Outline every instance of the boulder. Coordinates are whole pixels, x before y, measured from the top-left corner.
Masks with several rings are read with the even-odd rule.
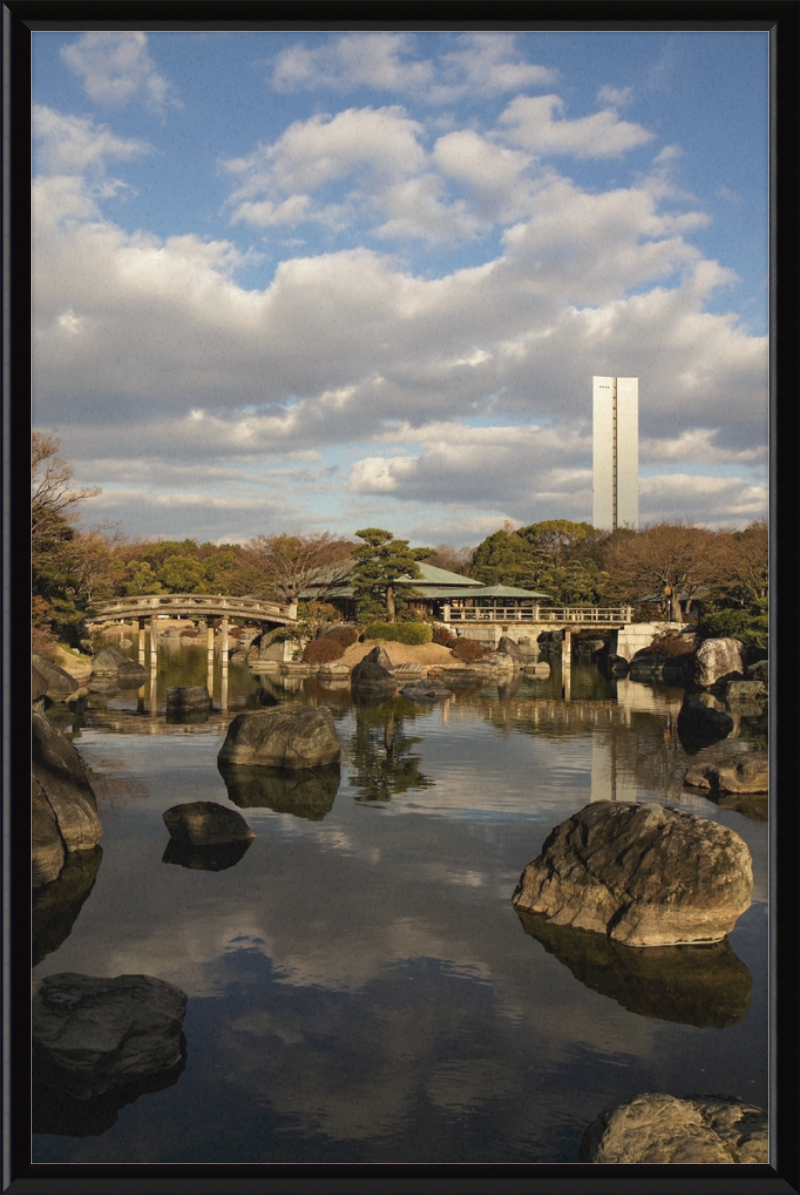
[[[70,972],[51,975],[35,983],[32,1007],[32,1033],[34,1072],[46,1073],[49,1084],[85,1101],[122,1084],[167,1070],[179,1064],[181,1057],[181,1028],[188,998],[180,989],[160,979],[144,975],[123,975],[112,978],[99,978]]]
[[[765,689],[768,689],[768,683],[769,663],[767,659],[762,659],[748,666],[746,670],[747,679],[759,681],[764,685]]]
[[[645,681],[659,681],[669,684],[680,685],[688,681],[691,673],[693,658],[690,654],[677,657],[666,657],[649,654],[637,655],[630,662],[628,673],[630,679],[638,682]]]
[[[96,800],[84,766],[73,744],[43,714],[34,712],[32,716],[32,802],[34,826],[32,845],[34,887],[56,878],[52,873],[58,854],[55,838],[56,832],[65,851],[93,849],[102,837],[102,827],[97,812]]]
[[[726,793],[760,793],[768,791],[768,752],[754,751],[748,753],[740,754],[710,763],[698,764],[687,770],[684,776],[684,785],[702,789],[710,789]]]
[[[50,701],[56,702],[65,701],[75,693],[79,687],[77,681],[62,668],[36,653],[32,653],[32,665],[47,681],[46,695]]]
[[[556,925],[569,925],[599,933],[630,946],[658,946],[722,940],[752,901],[752,862],[748,846],[733,830],[683,811],[652,804],[603,801],[591,804],[556,827],[546,839],[540,855],[524,869],[512,898],[516,908],[545,916]]]
[[[712,699],[691,694],[687,694],[678,713],[677,724],[678,737],[687,754],[694,754],[704,747],[727,738],[734,726],[733,719],[724,711],[717,708]]]
[[[716,684],[723,679],[744,677],[744,666],[741,653],[742,645],[740,641],[732,638],[706,639],[696,651],[694,658],[693,680],[699,687],[706,688]]]
[[[365,661],[378,666],[390,672],[393,666],[390,658],[385,648],[379,643],[368,653],[362,658],[362,662]]]
[[[359,692],[384,696],[393,694],[397,687],[397,681],[385,667],[366,657],[353,667],[351,674],[351,686],[354,692]]]
[[[746,701],[751,702],[767,696],[767,688],[760,679],[749,679],[745,680],[735,679],[724,682],[723,695],[726,702],[737,702]]]
[[[196,686],[168,686],[166,693],[166,702],[167,712],[179,713],[188,712],[209,711],[212,706],[212,700],[207,689],[201,685]]]
[[[92,679],[107,680],[114,680],[122,687],[134,687],[144,684],[149,676],[147,669],[142,665],[129,659],[124,653],[112,645],[106,645],[92,659]]]
[[[32,679],[32,687],[31,696],[32,704],[40,702],[47,692],[48,682],[46,678],[40,670],[32,662],[32,669],[31,673]]]
[[[217,803],[204,801],[177,804],[163,812],[162,817],[173,840],[193,846],[204,846],[252,839],[256,836],[239,813]]]
[[[218,762],[240,765],[259,766],[287,769],[307,769],[338,762],[341,756],[341,747],[331,711],[327,707],[289,706],[278,706],[271,709],[245,712],[236,716],[229,727],[226,738],[218,755]]]
[[[609,1105],[587,1129],[579,1150],[579,1161],[612,1164],[642,1163],[655,1164],[695,1164],[768,1163],[768,1125],[766,1111],[735,1097],[702,1095],[678,1098],[662,1093],[647,1093]]]
[[[497,653],[508,656],[516,666],[521,667],[525,657],[523,652],[518,645],[509,637],[504,635],[500,639],[497,645]]]
[[[434,703],[452,698],[453,694],[451,690],[435,683],[428,684],[418,683],[403,687],[400,691],[402,696],[410,700],[423,703]]]

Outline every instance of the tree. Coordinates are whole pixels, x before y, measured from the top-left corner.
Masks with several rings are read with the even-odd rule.
[[[355,532],[358,538],[364,540],[363,544],[352,550],[352,556],[356,563],[352,573],[352,582],[360,617],[371,617],[384,607],[388,619],[393,620],[396,612],[394,596],[396,583],[399,577],[419,578],[420,574],[417,562],[433,555],[431,548],[410,548],[408,540],[396,540],[391,532],[375,528],[368,528]],[[413,597],[414,591],[409,589],[408,595]]]
[[[720,591],[719,602],[732,607],[743,607],[765,601],[768,597],[769,575],[769,538],[766,520],[759,520],[751,523],[743,530],[725,531],[718,533],[716,557],[718,567]]]
[[[58,633],[77,627],[83,617],[75,602],[81,591],[80,565],[81,559],[77,528],[80,503],[100,492],[97,487],[83,487],[75,485],[73,468],[58,455],[60,440],[54,433],[34,431],[32,435],[31,456],[32,619],[41,630]]]
[[[287,603],[296,602],[313,583],[317,601],[324,601],[330,590],[340,584],[347,574],[344,562],[349,560],[352,544],[326,532],[310,536],[294,534],[259,535],[245,544],[241,556],[237,586],[241,592],[274,599]]]
[[[652,591],[664,596],[666,612],[671,621],[681,622],[680,598],[682,594],[690,600],[701,591],[714,585],[720,575],[715,549],[715,535],[707,529],[686,523],[661,523],[626,535],[609,537],[604,561],[609,577],[607,592],[610,597],[636,603]]]

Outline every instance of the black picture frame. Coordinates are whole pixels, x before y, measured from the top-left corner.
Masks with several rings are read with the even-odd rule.
[[[800,205],[798,186],[800,43],[800,0],[546,0],[524,4],[398,4],[286,2],[269,4],[254,0],[131,0],[5,0],[2,6],[3,269],[2,414],[3,490],[2,564],[3,604],[0,650],[2,655],[3,911],[3,1161],[2,1190],[19,1195],[81,1195],[88,1192],[146,1195],[213,1195],[224,1193],[399,1195],[408,1191],[461,1195],[555,1193],[562,1195],[712,1195],[800,1192],[800,965],[798,961],[800,818],[796,756],[799,735],[797,685],[800,674],[797,563],[800,508],[798,410],[800,400],[798,304]],[[30,432],[30,36],[33,29],[117,28],[434,29],[756,29],[769,31],[771,106],[770,188],[771,592],[771,965],[771,1164],[767,1166],[520,1166],[223,1165],[59,1166],[30,1164],[30,993],[26,962],[29,955],[29,817],[26,798],[29,726],[18,679],[27,675],[27,633],[29,536],[27,516],[27,443]]]

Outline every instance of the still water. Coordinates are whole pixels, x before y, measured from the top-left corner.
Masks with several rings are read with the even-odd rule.
[[[324,689],[314,680],[270,679],[230,666],[227,713],[216,706],[205,723],[168,723],[162,704],[168,684],[204,683],[205,652],[184,646],[160,656],[155,703],[146,690],[91,696],[83,712],[62,722],[92,772],[103,828],[102,848],[73,883],[76,895],[68,912],[35,911],[35,978],[67,970],[106,976],[141,972],[172,982],[188,994],[184,1066],[168,1087],[144,1092],[124,1105],[109,1100],[81,1115],[40,1105],[35,1115],[34,1162],[141,1163],[375,1162],[570,1163],[587,1126],[610,1101],[643,1092],[731,1094],[767,1107],[767,826],[762,810],[729,811],[682,787],[688,760],[674,731],[682,690],[602,679],[592,666],[572,665],[570,700],[563,700],[558,661],[550,678],[457,690],[451,702],[427,708],[399,697],[373,708],[354,707],[349,688]],[[553,826],[595,799],[667,802],[731,827],[747,841],[754,860],[754,901],[725,943],[714,946],[631,950],[579,931],[545,931],[517,915],[510,900],[520,874]],[[290,788],[244,782],[229,790],[215,762],[228,725],[237,710],[279,701],[329,705],[344,748],[339,780]],[[245,852],[209,871],[170,855],[162,812],[175,803],[205,799],[238,808],[257,835]],[[763,746],[763,719],[742,716],[729,739],[692,760]]]

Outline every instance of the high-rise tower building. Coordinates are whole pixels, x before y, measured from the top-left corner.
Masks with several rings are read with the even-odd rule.
[[[638,378],[622,378],[593,376],[593,525],[599,529],[612,530],[622,526],[638,527]]]

